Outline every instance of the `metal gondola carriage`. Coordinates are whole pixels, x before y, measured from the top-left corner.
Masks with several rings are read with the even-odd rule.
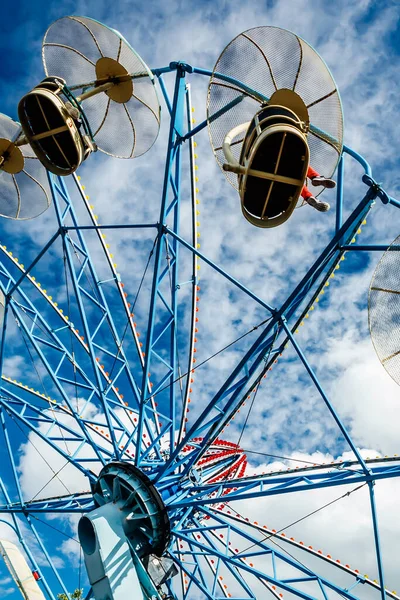
[[[306,180],[309,166],[328,177],[332,177],[342,152],[343,118],[339,93],[329,69],[315,50],[295,34],[275,27],[258,27],[242,33],[227,45],[214,67],[208,90],[208,122],[210,138],[216,159],[231,184],[238,190],[243,214],[247,220],[258,227],[269,228],[283,224],[293,213]],[[220,118],[213,118],[216,112]]]
[[[61,176],[73,174],[92,152],[99,150],[107,154],[121,158],[133,158],[147,152],[157,138],[160,120],[160,107],[154,84],[154,77],[148,67],[119,33],[90,18],[82,17],[65,17],[53,23],[45,34],[42,52],[46,78],[21,98],[18,105],[20,127],[18,131],[13,130],[13,138],[8,136],[9,119],[0,120],[0,170],[13,175],[23,170],[24,164],[23,152],[35,155],[48,172]],[[0,214],[11,217],[13,212],[9,207],[10,202],[8,197],[0,207]],[[31,205],[27,218],[36,215],[35,202],[31,200]],[[21,210],[17,207],[14,218],[21,218]],[[85,81],[77,81],[77,77],[83,77]],[[7,131],[3,139],[2,128]],[[42,202],[37,200],[42,212]]]
[[[80,105],[70,93],[66,96],[67,90],[66,83],[62,78],[48,77],[22,98],[19,103],[18,112],[24,136],[22,140],[29,143],[38,158],[45,168],[52,173],[63,176],[72,174],[82,163],[96,147],[86,118]],[[68,96],[73,100],[73,104],[68,100]]]
[[[309,150],[307,140],[309,122],[307,109],[299,96],[291,90],[282,89],[275,93],[270,100],[254,117],[251,122],[236,127],[228,133],[224,140],[223,151],[227,161],[223,166],[224,170],[238,173],[238,185],[243,215],[253,224],[265,228],[274,227],[283,223],[290,217],[296,205],[305,181],[309,164]],[[231,150],[231,143],[245,131],[239,162],[236,160]]]

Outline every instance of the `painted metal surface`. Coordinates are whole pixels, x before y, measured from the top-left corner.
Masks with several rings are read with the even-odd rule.
[[[121,282],[102,237],[104,230],[131,226],[96,223],[78,179],[73,180],[92,223],[80,226],[69,190],[61,179],[50,178],[58,226],[30,268],[21,266],[7,248],[1,247],[0,286],[4,316],[2,325],[0,367],[4,360],[9,321],[16,322],[41,368],[45,371],[57,399],[1,373],[0,415],[10,475],[3,479],[0,512],[19,517],[36,538],[41,539],[32,522],[33,515],[92,512],[94,525],[104,521],[103,511],[95,508],[90,485],[98,481],[94,469],[113,460],[134,464],[150,477],[166,505],[173,535],[167,550],[182,574],[165,583],[170,598],[189,600],[197,592],[210,599],[228,596],[220,573],[232,580],[236,598],[255,598],[251,586],[262,586],[275,598],[284,590],[299,598],[314,598],[313,592],[306,592],[302,583],[317,584],[325,597],[333,590],[345,598],[357,598],[359,589],[373,584],[349,567],[346,572],[353,582],[349,588],[303,567],[300,559],[290,558],[267,540],[260,540],[258,526],[244,520],[239,514],[228,514],[228,502],[324,488],[367,484],[370,491],[371,518],[379,580],[374,589],[386,596],[373,482],[400,476],[400,461],[396,459],[372,465],[362,458],[352,437],[326,395],[294,333],[338,265],[345,251],[375,250],[382,247],[352,245],[354,237],[376,199],[397,208],[397,203],[372,179],[370,167],[362,157],[345,146],[339,169],[335,232],[322,253],[280,306],[271,306],[196,248],[196,228],[188,242],[180,229],[181,176],[185,145],[201,127],[191,128],[187,74],[210,74],[182,62],[156,71],[171,119],[159,219],[158,223],[132,223],[132,227],[154,230],[152,293],[144,343],[142,347]],[[329,469],[316,468],[249,478],[240,470],[243,453],[221,441],[222,432],[288,344],[292,345],[355,456],[355,462]],[[178,359],[180,262],[183,251],[191,253],[189,283],[191,290],[190,340],[194,337],[196,312],[197,260],[203,260],[234,287],[259,304],[265,318],[257,338],[196,417],[186,422],[190,384],[182,396],[176,383],[182,375]],[[22,494],[16,460],[17,448],[9,432],[16,423],[29,435],[34,435],[87,478],[88,488],[84,494],[27,501]],[[71,293],[80,325],[72,324],[32,276],[36,265],[47,256],[60,242]],[[124,308],[136,355],[135,369],[131,352],[128,357],[104,282],[99,278],[86,236],[94,232],[112,274],[109,281]],[[128,560],[131,586],[146,586],[146,573],[112,517],[98,528],[98,538],[110,557],[116,557],[113,544],[121,541],[121,560]],[[343,164],[346,153],[365,169],[366,192],[350,215],[343,221]],[[253,546],[254,566],[229,544],[230,536]],[[60,581],[50,586],[43,575],[38,583],[46,597],[53,599],[59,589],[68,590]],[[188,160],[193,200],[195,195],[194,149],[191,145]],[[171,99],[162,80],[171,71],[175,77],[174,93]],[[189,383],[195,344],[190,342],[185,377]],[[257,556],[266,556],[274,569],[256,564]],[[296,574],[289,582],[284,574],[287,564]],[[52,572],[57,572],[50,553],[46,553]],[[94,405],[102,417],[92,415],[87,407]],[[108,359],[114,368],[108,372],[101,364]],[[79,392],[79,403],[71,395],[71,386]],[[74,350],[65,342],[65,333],[74,343]],[[13,502],[6,494],[6,487],[13,489]],[[93,576],[93,587],[101,580]],[[102,596],[94,590],[96,600]]]

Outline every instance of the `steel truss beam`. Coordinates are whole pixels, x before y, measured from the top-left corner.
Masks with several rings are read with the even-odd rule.
[[[185,104],[189,120],[188,91],[185,79],[185,69],[178,66],[176,72],[174,95],[171,103],[164,86],[163,91],[171,113],[171,120],[159,221],[159,229],[155,252],[155,258],[147,333],[143,376],[141,388],[142,400],[139,416],[138,437],[142,437],[145,421],[151,410],[151,400],[159,393],[158,401],[165,419],[161,422],[157,441],[163,439],[173,448],[175,443],[175,432],[179,431],[182,438],[185,429],[184,420],[181,414],[177,413],[177,404],[184,412],[187,400],[188,387],[178,400],[176,381],[180,375],[180,366],[177,346],[178,330],[178,296],[180,287],[179,276],[179,245],[177,240],[167,235],[164,228],[166,223],[170,223],[171,230],[179,235],[180,219],[182,143],[184,127],[184,118]],[[193,299],[195,295],[195,260],[192,264],[192,311],[190,339],[193,339],[193,328],[194,316]],[[145,451],[135,457],[135,464],[140,467],[155,447],[153,441]],[[194,182],[193,159],[191,154],[192,210],[194,199]],[[146,384],[146,379],[150,370],[155,383],[150,391]],[[189,348],[189,362],[193,352],[193,342]]]
[[[279,336],[282,336],[283,323],[294,319],[301,320],[319,292],[324,286],[343,255],[342,242],[348,244],[354,237],[379,192],[379,186],[368,181],[369,188],[365,196],[347,220],[336,233],[331,241],[287,299],[279,309],[274,309],[272,315],[264,329],[223,385],[189,429],[186,436],[174,451],[169,462],[159,472],[158,478],[164,473],[173,472],[177,465],[185,464],[184,472],[188,472],[193,465],[204,453],[209,445],[222,431],[251,391],[257,385],[265,371],[265,364],[270,358],[271,352],[279,346]],[[182,449],[191,438],[202,436],[206,442],[197,457],[191,456],[182,459],[181,454]],[[185,243],[184,245],[203,259],[205,259],[198,250]],[[184,243],[173,231],[167,231],[171,236]]]
[[[384,479],[388,479],[400,476],[400,463],[396,465],[371,468],[367,475],[361,470],[343,470],[327,473],[309,473],[302,475],[297,474],[277,476],[262,475],[255,477],[246,477],[235,479],[216,484],[188,486],[184,493],[181,489],[178,497],[168,499],[167,504],[176,509],[192,506],[212,505],[221,500],[228,502],[253,498],[278,495],[315,489],[345,485],[358,485]],[[229,490],[225,495],[224,490]]]

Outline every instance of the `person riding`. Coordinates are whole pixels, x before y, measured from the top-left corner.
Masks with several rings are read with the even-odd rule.
[[[322,176],[314,169],[310,166],[307,172],[307,176],[311,181],[312,186],[319,186],[330,189],[334,188],[336,185],[335,181],[329,178]],[[329,203],[319,200],[313,196],[312,192],[304,185],[302,190],[301,195],[306,202],[317,210],[321,212],[327,212],[330,208]]]

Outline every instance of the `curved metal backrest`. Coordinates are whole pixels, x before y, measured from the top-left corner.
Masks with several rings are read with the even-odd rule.
[[[282,124],[286,124],[291,125],[305,132],[305,126],[296,113],[287,107],[280,105],[267,105],[260,110],[253,118],[246,133],[242,147],[240,159],[242,165],[254,141],[255,137],[261,133],[265,128],[271,125]]]
[[[255,138],[247,155],[237,171],[239,175],[239,189],[243,214],[247,220],[256,226],[266,228],[278,226],[286,221],[291,215],[296,205],[304,184],[309,164],[309,150],[306,137],[300,127],[285,123],[266,126],[262,132]]]

